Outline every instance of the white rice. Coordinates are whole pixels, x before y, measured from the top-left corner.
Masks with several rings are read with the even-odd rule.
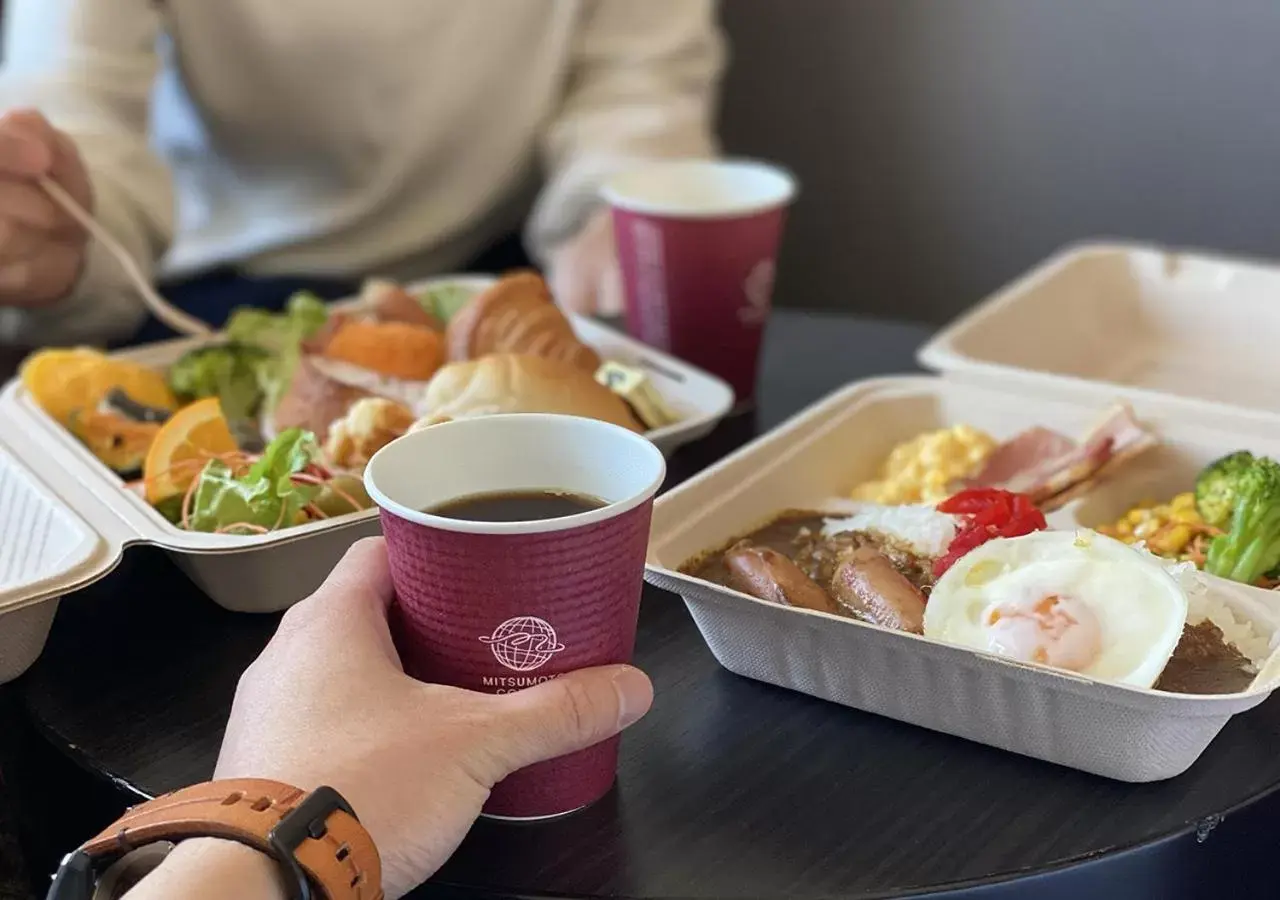
[[[1235,611],[1223,598],[1220,592],[1210,585],[1210,580],[1190,562],[1171,562],[1157,557],[1183,589],[1188,599],[1188,625],[1196,625],[1208,620],[1220,629],[1226,642],[1233,645],[1257,667],[1261,667],[1270,654],[1273,644],[1280,635],[1280,630],[1269,638],[1262,633],[1249,618]],[[1243,600],[1243,595],[1235,595],[1236,600]],[[1144,546],[1138,545],[1139,549],[1149,553]]]
[[[917,555],[928,557],[942,556],[957,533],[958,521],[955,517],[938,512],[928,504],[889,506],[834,498],[818,507],[843,517],[826,518],[822,532],[824,536],[849,532],[873,533],[896,540],[910,546]]]

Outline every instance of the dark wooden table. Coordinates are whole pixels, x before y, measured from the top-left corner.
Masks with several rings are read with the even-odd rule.
[[[1166,783],[1138,786],[1115,783],[847,709],[733,676],[717,666],[678,598],[648,588],[643,605],[636,660],[654,678],[658,698],[653,712],[626,736],[617,791],[591,809],[556,822],[528,826],[480,822],[452,861],[418,896],[710,898],[918,897],[951,889],[950,897],[1151,897],[1275,896],[1272,868],[1280,812],[1280,702],[1273,701],[1233,720],[1189,773]],[[269,638],[276,618],[230,614],[209,603],[160,553],[137,550],[111,578],[63,603],[45,656],[17,687],[21,705],[40,733],[71,759],[115,785],[120,798],[164,791],[209,777],[237,678]],[[781,312],[769,337],[762,398],[756,416],[739,417],[672,460],[673,481],[683,478],[837,386],[862,376],[912,369],[914,348],[928,335],[923,328]]]

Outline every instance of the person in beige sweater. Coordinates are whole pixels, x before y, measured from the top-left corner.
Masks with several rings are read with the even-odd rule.
[[[714,155],[713,105],[725,54],[712,0],[314,0],[305,4],[263,0],[7,0],[0,92],[0,240],[0,347],[157,337],[121,269],[37,187],[36,176],[49,175],[80,201],[146,266],[171,300],[215,324],[240,303],[278,306],[301,286],[335,297],[369,274],[404,279],[463,269],[519,264],[521,254],[491,250],[523,225],[524,244],[534,262],[547,269],[560,302],[577,310],[616,309],[618,283],[608,218],[600,210],[596,188],[610,174],[655,157]],[[525,188],[540,173],[543,186],[535,196]]]

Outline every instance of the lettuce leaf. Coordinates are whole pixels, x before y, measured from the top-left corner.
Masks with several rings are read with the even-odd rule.
[[[248,524],[270,529],[295,524],[303,510],[321,491],[318,485],[294,483],[292,476],[304,470],[320,453],[314,433],[295,428],[284,431],[269,444],[260,458],[244,475],[237,477],[231,468],[219,460],[211,460],[200,474],[193,498],[188,528],[193,531],[212,532],[238,524]]]
[[[258,382],[264,395],[263,409],[272,411],[291,380],[301,354],[301,343],[316,333],[328,322],[329,311],[325,302],[313,293],[304,291],[292,296],[281,314],[254,308],[242,308],[233,313],[226,326],[227,337],[233,342],[256,347],[267,352],[270,356],[257,366]]]
[[[422,292],[416,298],[421,306],[443,323],[447,323],[476,293],[473,289],[460,285],[445,284]]]
[[[173,392],[185,402],[212,396],[218,396],[224,415],[231,422],[250,419],[256,413],[263,396],[259,375],[259,367],[273,363],[274,359],[266,350],[256,346],[233,342],[200,347],[187,352],[172,365],[168,372],[168,382]]]
[[[275,313],[255,308],[241,308],[234,311],[228,321],[225,329],[227,336],[231,341],[258,347],[269,352],[278,353],[315,333],[327,322],[329,313],[324,301],[311,292],[304,291],[295,294],[290,298],[283,313]]]

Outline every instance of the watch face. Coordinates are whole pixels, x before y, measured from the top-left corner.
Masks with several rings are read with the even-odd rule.
[[[110,865],[99,880],[92,900],[117,900],[160,865],[175,845],[169,842],[157,842],[132,851]]]

